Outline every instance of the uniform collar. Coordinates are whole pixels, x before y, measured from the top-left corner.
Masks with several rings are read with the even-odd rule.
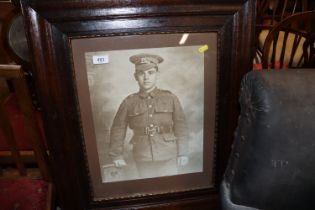
[[[159,90],[160,89],[156,88],[154,89],[150,92],[148,93],[144,91],[140,90],[139,93],[138,93],[141,98],[147,98],[148,96],[155,97],[159,91]]]

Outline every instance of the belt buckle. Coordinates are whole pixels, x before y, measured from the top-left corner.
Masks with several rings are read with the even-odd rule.
[[[154,134],[159,133],[160,129],[158,126],[153,126],[155,127],[146,127],[145,130],[145,134],[148,135],[153,136]]]

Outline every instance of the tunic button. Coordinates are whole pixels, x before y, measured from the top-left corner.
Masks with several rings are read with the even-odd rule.
[[[149,114],[149,117],[153,117],[153,115],[151,114]]]
[[[152,105],[151,104],[147,107],[152,108]]]

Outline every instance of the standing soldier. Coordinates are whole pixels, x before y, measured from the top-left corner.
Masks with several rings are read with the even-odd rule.
[[[130,95],[124,99],[119,108],[114,119],[111,129],[110,140],[110,155],[116,167],[122,167],[126,165],[123,155],[123,150],[127,127],[133,130],[133,136],[130,142],[133,146],[133,154],[139,174],[143,178],[154,177],[178,174],[178,166],[185,166],[188,162],[188,131],[183,110],[177,97],[169,91],[165,90],[161,90],[156,87],[156,83],[159,75],[158,64],[163,62],[163,58],[157,55],[147,54],[138,54],[130,57],[130,61],[135,65],[135,71],[134,76],[139,85],[140,91]]]

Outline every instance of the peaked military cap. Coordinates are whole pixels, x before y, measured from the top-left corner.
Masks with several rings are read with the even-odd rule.
[[[157,67],[157,64],[162,63],[164,59],[161,57],[157,55],[151,54],[141,53],[143,54],[139,54],[131,56],[129,59],[135,66],[136,71],[144,71],[154,67]]]

